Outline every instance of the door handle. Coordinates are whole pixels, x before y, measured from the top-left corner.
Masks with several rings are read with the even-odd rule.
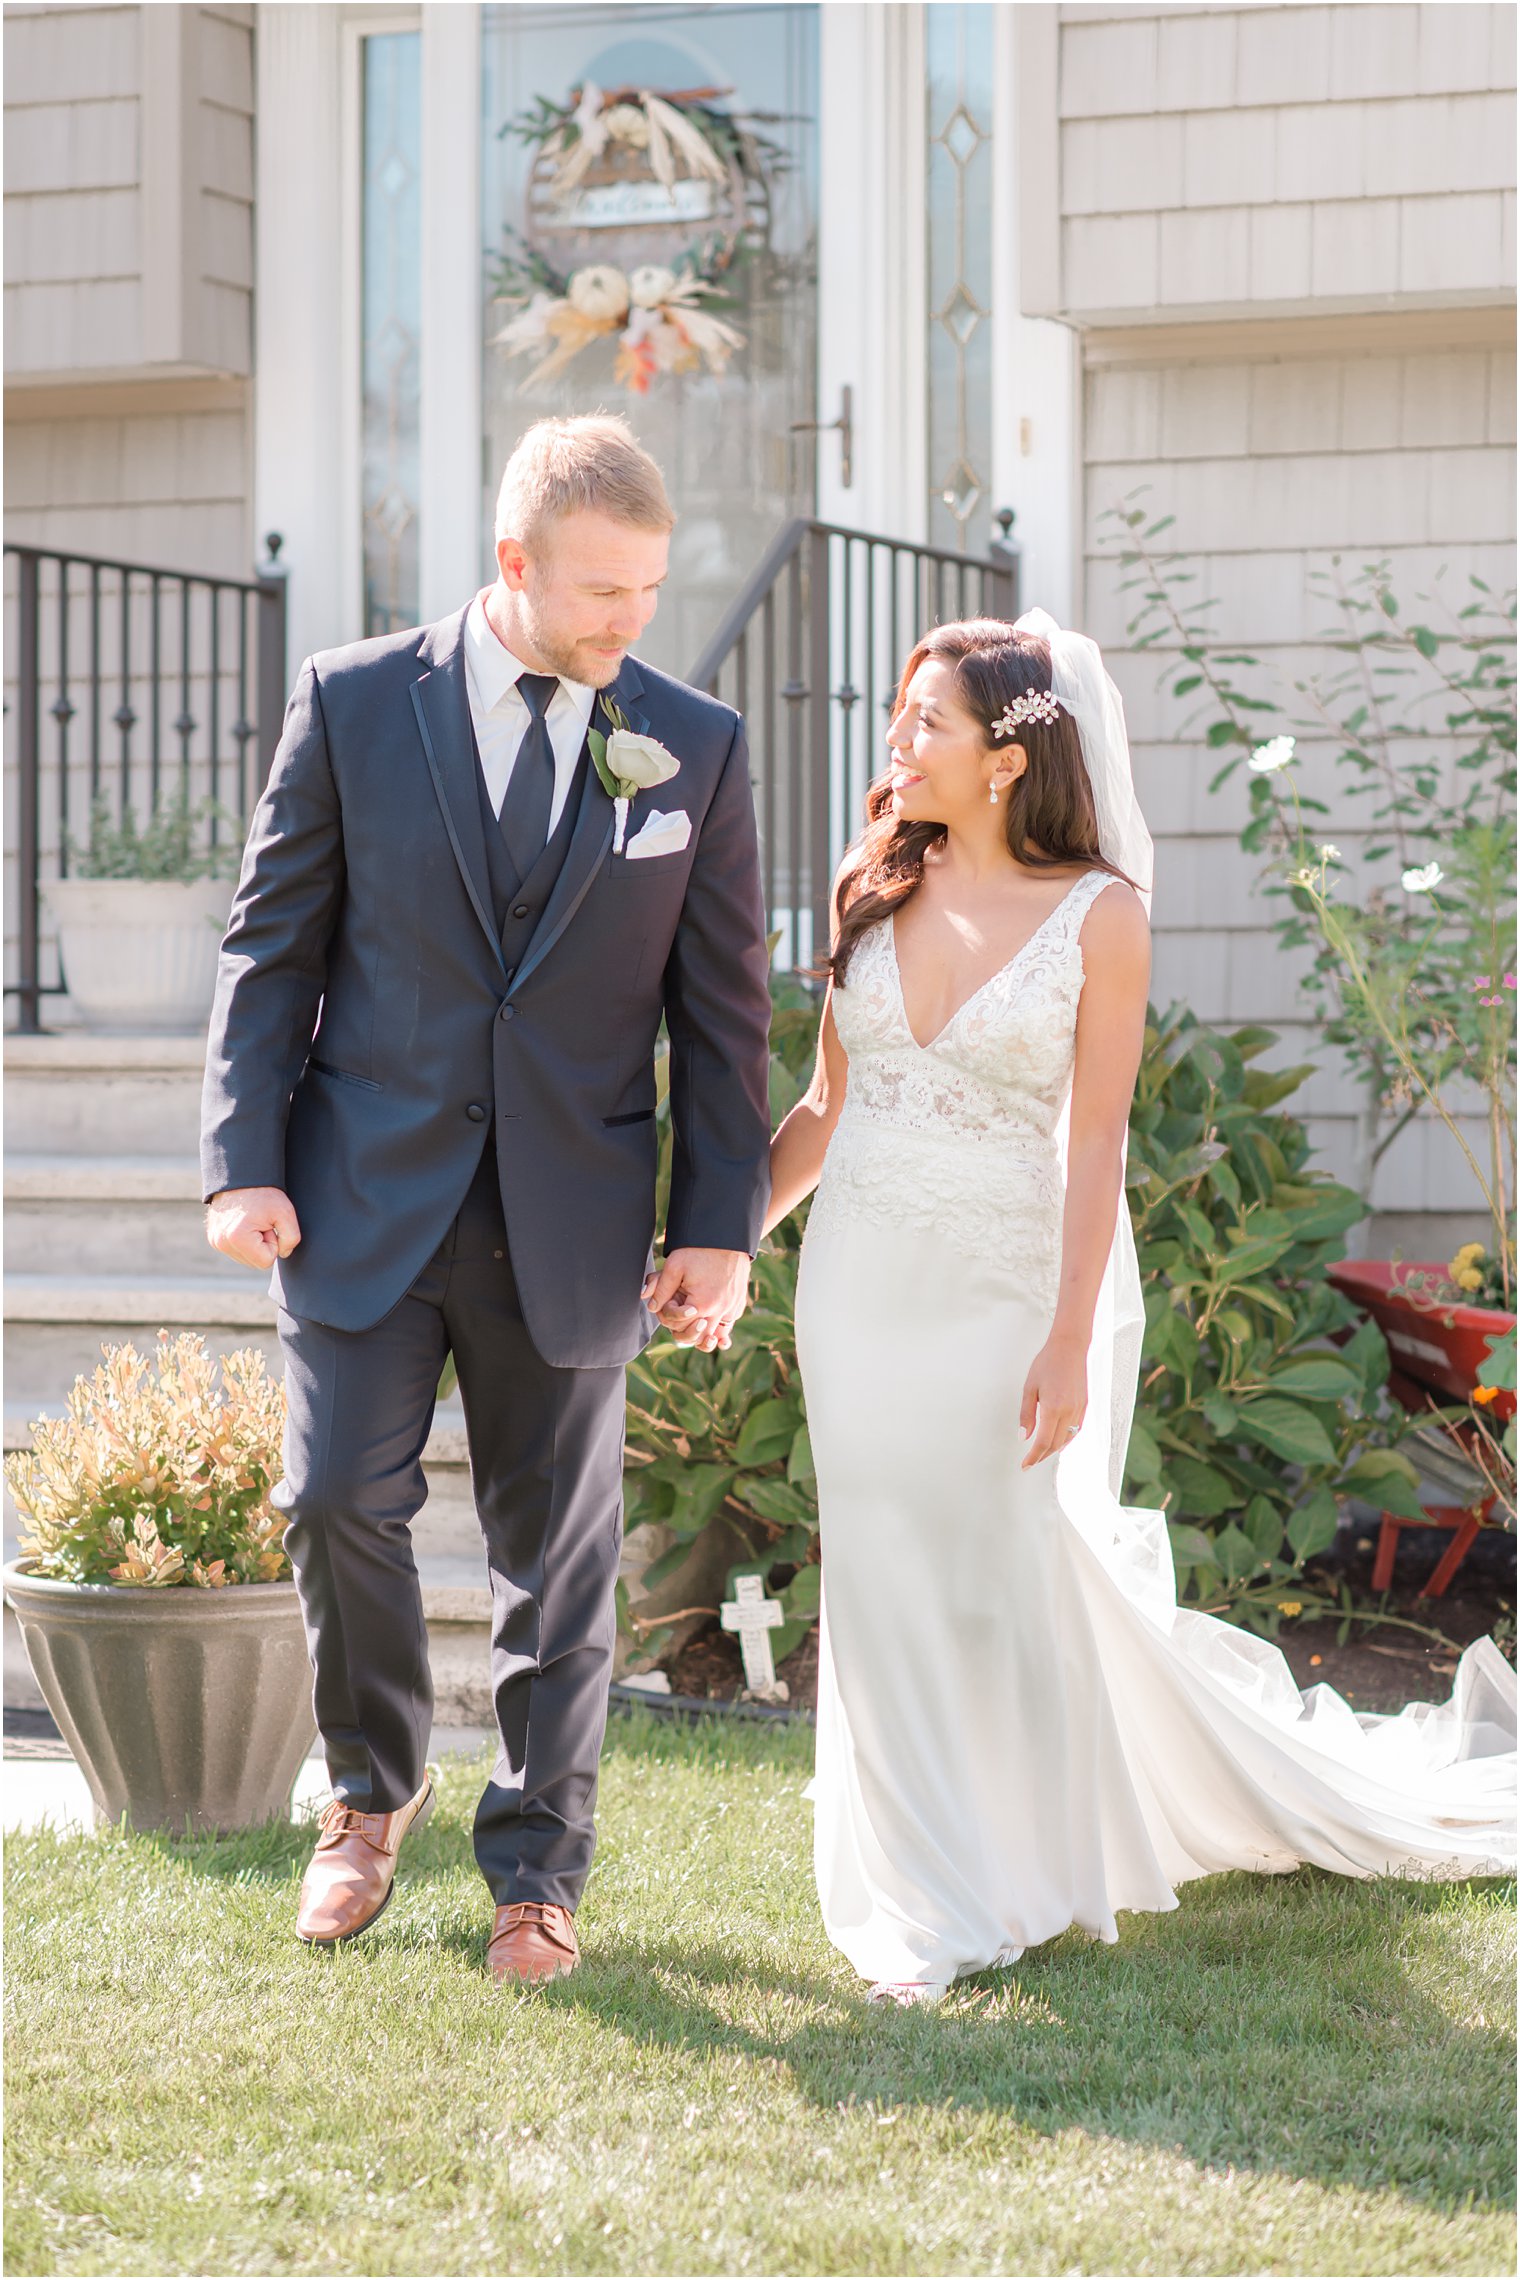
[[[852,486],[853,435],[852,386],[844,385],[841,392],[841,415],[833,422],[808,421],[791,423],[791,432],[839,433],[841,438],[841,484],[845,489]]]

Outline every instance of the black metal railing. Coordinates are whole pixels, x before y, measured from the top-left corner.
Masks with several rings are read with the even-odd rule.
[[[45,980],[41,887],[49,876],[65,877],[88,837],[98,802],[117,826],[130,816],[140,828],[168,803],[184,798],[211,847],[243,829],[269,771],[281,727],[286,693],[286,600],[278,536],[270,536],[267,569],[252,580],[235,580],[5,542],[7,847],[15,863],[7,995],[17,997],[19,1028],[37,1031],[42,998],[60,993],[60,982]]]
[[[974,615],[1013,619],[1019,611],[1019,566],[1011,535],[1013,514],[998,517],[1004,535],[984,559],[802,518],[784,527],[690,673],[692,683],[733,704],[747,719],[769,923],[778,934],[777,964],[807,968],[828,942],[828,887],[844,847],[860,827],[866,788],[885,763],[882,739],[902,665],[921,635],[935,625]]]

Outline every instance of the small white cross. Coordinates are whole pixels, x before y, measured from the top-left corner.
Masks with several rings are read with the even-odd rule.
[[[768,1633],[786,1620],[780,1603],[766,1595],[762,1578],[756,1575],[739,1576],[734,1583],[734,1599],[721,1607],[722,1628],[739,1634],[747,1690],[762,1701],[784,1699],[784,1693],[777,1681]]]

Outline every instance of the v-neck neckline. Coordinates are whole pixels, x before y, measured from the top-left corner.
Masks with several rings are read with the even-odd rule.
[[[1090,869],[1082,872],[1011,957],[990,975],[960,1003],[927,1043],[921,1043],[912,1030],[896,943],[895,912],[888,915],[886,922],[890,953],[904,1029],[911,1044],[920,1053],[930,1053],[945,1037],[971,1005],[1017,964],[1064,908],[1078,888],[1094,872]]]

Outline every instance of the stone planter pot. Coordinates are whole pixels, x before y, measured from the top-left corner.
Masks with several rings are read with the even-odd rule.
[[[45,882],[41,893],[57,934],[63,980],[81,1020],[92,1030],[153,1032],[194,1032],[206,1024],[212,1005],[220,940],[225,931],[234,888],[228,880],[202,880],[191,882],[71,878]]]
[[[1402,1287],[1411,1269],[1436,1276],[1445,1272],[1444,1263],[1341,1260],[1327,1269],[1327,1279],[1357,1304],[1378,1324],[1388,1345],[1394,1377],[1389,1389],[1411,1409],[1424,1406],[1417,1400],[1405,1400],[1397,1382],[1399,1376],[1447,1403],[1470,1400],[1487,1353],[1488,1341],[1514,1327],[1515,1314],[1488,1307],[1435,1301]],[[1503,1423],[1515,1414],[1516,1396],[1500,1391],[1488,1414]]]
[[[180,1833],[222,1832],[253,1827],[287,1815],[295,1777],[314,1737],[310,1665],[293,1582],[230,1586],[212,1592],[183,1586],[158,1589],[64,1582],[32,1575],[23,1561],[3,1568],[4,1597],[17,1615],[27,1653],[45,1700],[87,1779],[97,1814],[103,1820]]]

